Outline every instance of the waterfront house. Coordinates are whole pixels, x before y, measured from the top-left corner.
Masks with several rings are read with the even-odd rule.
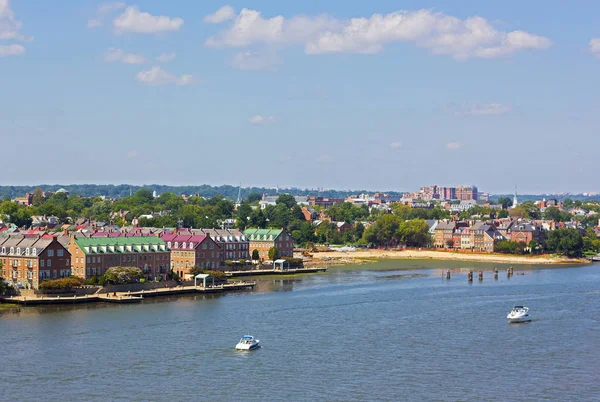
[[[72,261],[72,274],[86,280],[94,276],[102,276],[109,268],[119,266],[137,267],[141,269],[146,279],[153,279],[166,276],[170,270],[170,251],[164,241],[158,237],[150,236],[103,237],[79,237],[71,236],[68,246]]]
[[[237,261],[241,261],[250,260],[249,243],[247,236],[239,230],[235,229],[190,229],[189,233],[197,235],[206,235],[211,237],[219,246],[222,253],[222,261],[228,260]]]
[[[45,279],[55,279],[70,276],[70,255],[68,251],[55,237],[26,237],[22,235],[13,235],[0,239],[0,260],[2,264],[1,274],[4,279],[15,286],[30,289],[37,289],[41,281]]]
[[[278,251],[278,257],[293,257],[293,240],[289,234],[283,229],[248,229],[243,233],[249,240],[250,250],[258,250],[260,260],[269,260],[268,253],[270,248],[275,247]]]
[[[203,269],[217,269],[222,266],[222,261],[221,250],[218,244],[208,235],[162,234],[161,239],[167,244],[167,248],[171,250],[171,266],[173,271],[177,273],[182,280],[192,267],[197,266]]]

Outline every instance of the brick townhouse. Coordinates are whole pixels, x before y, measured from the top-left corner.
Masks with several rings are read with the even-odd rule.
[[[268,253],[270,248],[273,247],[277,248],[279,257],[293,257],[293,240],[289,234],[284,229],[247,229],[244,233],[249,239],[251,254],[253,250],[258,250],[261,261],[262,260],[269,260]]]
[[[109,268],[119,266],[137,267],[141,269],[145,278],[150,279],[166,276],[170,270],[170,251],[164,241],[158,237],[150,236],[114,237],[94,237],[90,238],[72,236],[69,242],[68,247],[71,257],[73,275],[86,279],[104,274]]]
[[[16,286],[31,289],[37,289],[41,281],[45,279],[55,279],[70,276],[70,255],[68,251],[56,238],[34,237],[26,237],[19,235],[0,238],[0,261],[2,265],[1,274],[4,279]]]
[[[221,249],[218,244],[208,235],[190,235],[164,234],[160,237],[171,251],[171,266],[173,270],[182,280],[192,267],[197,266],[203,269],[219,269],[222,265]]]

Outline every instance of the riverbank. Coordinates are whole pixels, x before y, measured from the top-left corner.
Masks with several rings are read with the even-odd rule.
[[[590,263],[585,259],[570,259],[565,257],[552,255],[529,256],[525,256],[498,254],[484,254],[429,250],[393,250],[372,249],[351,252],[331,251],[314,253],[312,257],[305,260],[304,267],[332,266],[369,263],[375,260],[393,259],[430,260],[462,261],[473,262],[486,262],[508,264],[579,264]]]

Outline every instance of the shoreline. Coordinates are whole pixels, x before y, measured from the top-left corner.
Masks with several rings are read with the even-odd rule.
[[[429,260],[473,262],[511,264],[536,264],[545,265],[587,264],[591,262],[585,259],[570,259],[565,257],[549,255],[531,256],[506,255],[502,254],[475,254],[445,251],[425,250],[388,250],[375,249],[371,250],[363,250],[351,252],[332,251],[326,252],[315,252],[311,258],[305,258],[304,267],[330,266],[351,265],[370,263],[379,260]]]

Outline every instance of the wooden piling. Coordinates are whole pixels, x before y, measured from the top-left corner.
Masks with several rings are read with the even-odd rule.
[[[498,280],[498,270],[496,267],[494,270],[494,280]]]
[[[471,271],[469,271],[468,276],[468,282],[472,282],[473,280],[473,272]]]
[[[446,279],[449,280],[450,280],[451,276],[450,270],[447,270],[446,275]]]
[[[478,279],[479,281],[483,281],[483,271],[479,271],[478,275]]]

